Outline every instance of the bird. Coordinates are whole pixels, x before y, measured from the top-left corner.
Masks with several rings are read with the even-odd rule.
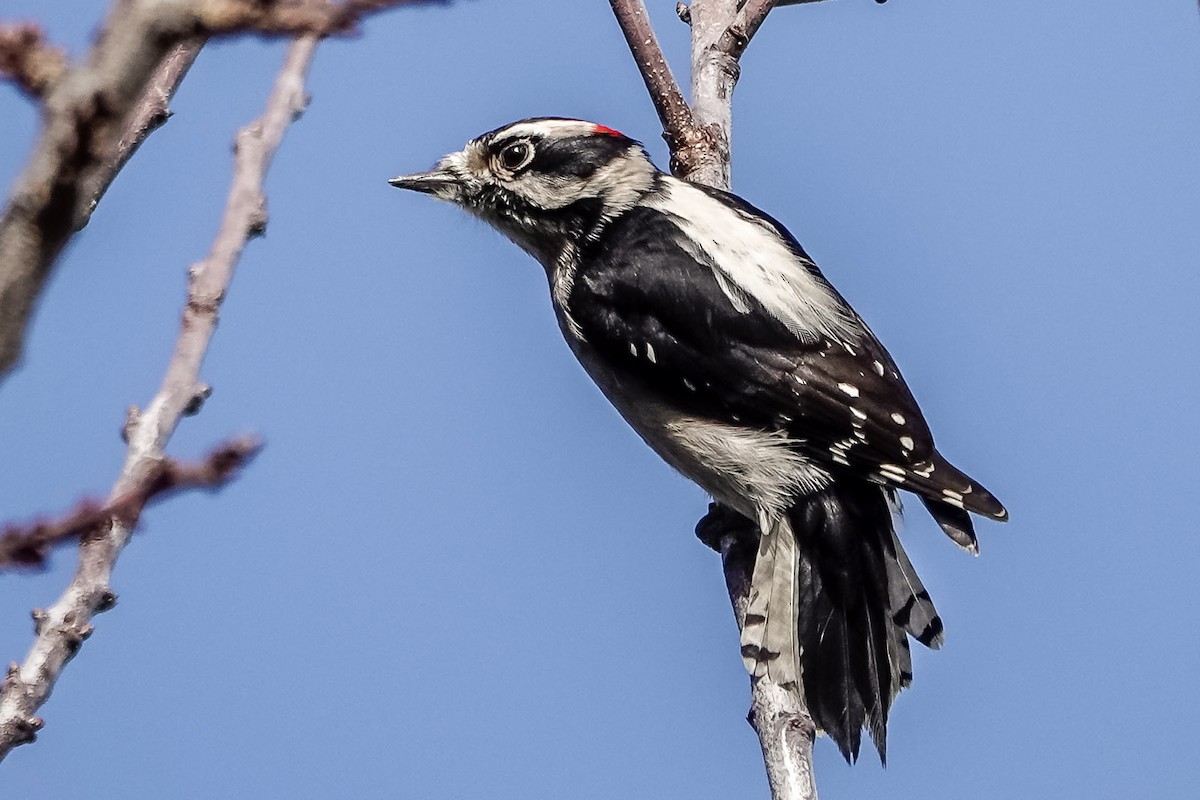
[[[742,662],[755,678],[801,689],[816,727],[834,741],[847,762],[857,761],[864,728],[886,765],[886,725],[892,701],[913,680],[909,637],[932,649],[942,645],[944,625],[895,531],[900,491],[914,493],[952,541],[976,555],[979,546],[970,514],[1005,522],[1009,513],[991,493],[940,455],[918,405],[889,353],[782,223],[732,193],[675,178],[655,167],[642,143],[608,126],[576,119],[542,117],[521,120],[479,135],[426,171],[392,178],[389,184],[452,203],[495,228],[542,264],[560,331],[580,364],[624,419],[665,462],[705,490],[718,505],[753,525],[758,542],[741,639]]]

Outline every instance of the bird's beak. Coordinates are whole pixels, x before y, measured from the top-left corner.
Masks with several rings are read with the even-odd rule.
[[[429,194],[439,199],[456,202],[461,199],[468,174],[465,163],[465,153],[454,153],[445,157],[430,171],[399,176],[389,180],[389,184],[395,187]]]
[[[389,180],[389,184],[395,187],[431,194],[437,194],[458,182],[456,176],[447,171],[435,169],[430,171],[399,176]]]

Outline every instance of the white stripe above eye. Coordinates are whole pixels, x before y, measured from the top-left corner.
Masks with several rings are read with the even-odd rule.
[[[597,127],[595,123],[571,119],[556,119],[552,118],[518,122],[496,132],[496,138],[516,138],[546,136],[557,138],[564,138],[576,136],[589,136],[595,134]]]
[[[722,290],[739,312],[746,313],[748,309],[738,296],[741,291],[753,299],[803,341],[811,343],[825,337],[843,341],[856,341],[860,335],[852,315],[828,285],[810,273],[808,267],[767,223],[739,211],[691,185],[668,176],[662,176],[662,191],[647,197],[647,204],[671,216],[686,236],[700,247]]]

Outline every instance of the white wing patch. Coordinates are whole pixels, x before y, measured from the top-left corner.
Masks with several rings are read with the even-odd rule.
[[[683,181],[663,176],[661,192],[647,198],[649,205],[671,216],[687,237],[698,244],[712,269],[719,285],[735,309],[742,313],[749,311],[743,296],[750,296],[804,342],[811,343],[826,337],[841,341],[856,341],[860,335],[852,315],[826,284],[816,278],[770,226],[736,210]]]

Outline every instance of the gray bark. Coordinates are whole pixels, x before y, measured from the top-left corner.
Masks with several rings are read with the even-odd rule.
[[[664,137],[672,150],[672,171],[681,178],[727,190],[731,187],[732,96],[740,74],[739,58],[773,7],[776,0],[698,0],[678,7],[679,18],[691,25],[691,104],[684,103],[649,24],[642,0],[610,0],[664,127]],[[812,751],[816,729],[798,684],[779,685],[751,676],[751,708],[747,719],[758,734],[773,800],[815,800],[817,794],[812,765]],[[757,548],[757,531],[740,516],[715,505],[697,527],[699,537],[721,553],[725,580],[739,629],[744,621]]]
[[[210,390],[199,378],[202,362],[217,324],[219,309],[229,287],[240,255],[248,239],[263,232],[266,222],[263,180],[287,127],[305,106],[304,79],[319,38],[311,35],[300,38],[291,46],[261,118],[239,131],[235,143],[234,177],[224,214],[208,257],[191,267],[189,291],[175,348],[159,391],[144,411],[132,410],[125,428],[128,447],[123,468],[109,496],[114,501],[146,484],[165,457],[164,448],[182,417],[195,412]],[[110,585],[110,575],[133,530],[131,521],[117,517],[80,544],[80,562],[71,584],[52,607],[35,613],[35,640],[24,662],[10,665],[0,698],[0,760],[16,746],[32,742],[44,722],[34,714],[49,697],[62,671],[92,631],[91,617],[112,607],[117,599]]]

